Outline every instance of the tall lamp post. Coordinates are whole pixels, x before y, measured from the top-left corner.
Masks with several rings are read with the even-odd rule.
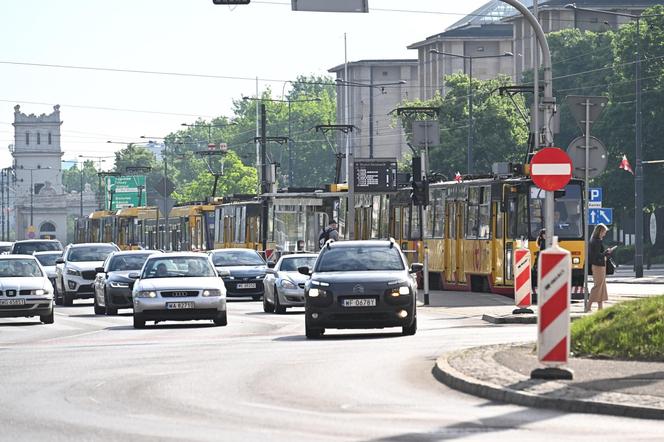
[[[33,175],[33,171],[38,170],[46,170],[51,169],[51,166],[47,166],[48,167],[28,168],[20,167],[21,170],[25,170],[30,172],[30,226],[34,228],[34,190]]]
[[[495,55],[473,56],[464,55],[445,52],[434,49],[431,49],[429,52],[437,55],[460,58],[464,60],[464,66],[467,59],[469,68],[468,71],[469,75],[468,92],[468,124],[467,147],[467,173],[471,174],[473,170],[473,159],[472,155],[473,143],[473,137],[474,133],[473,128],[474,124],[473,115],[473,88],[472,84],[473,76],[473,60],[508,57],[513,57],[513,53],[509,52]]]
[[[578,7],[574,3],[564,6],[567,8],[582,11],[598,13],[615,16],[627,17],[636,21],[635,75],[636,94],[635,103],[635,171],[634,175],[635,189],[635,257],[634,264],[635,276],[639,278],[643,277],[643,220],[644,190],[644,180],[642,156],[642,104],[641,95],[642,89],[641,80],[641,44],[640,21],[642,18],[657,17],[661,17],[661,14],[641,15],[597,9]]]

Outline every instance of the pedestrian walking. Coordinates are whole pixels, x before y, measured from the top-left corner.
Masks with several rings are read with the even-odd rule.
[[[540,252],[545,249],[546,245],[546,229],[540,229],[536,242],[538,249],[535,253],[535,257],[534,262],[532,266],[531,273],[531,285],[536,288],[538,284],[537,274],[538,265],[538,261]]]
[[[319,235],[319,245],[321,249],[322,249],[326,242],[329,240],[337,241],[339,238],[338,229],[337,231],[338,225],[335,220],[331,220],[327,227],[322,229]]]
[[[588,260],[591,266],[593,279],[593,285],[585,312],[590,312],[593,303],[597,303],[600,310],[603,308],[603,302],[608,300],[608,293],[606,283],[606,263],[607,255],[611,254],[615,247],[605,249],[602,241],[608,231],[608,227],[601,223],[596,225],[591,236],[589,248],[589,253]]]

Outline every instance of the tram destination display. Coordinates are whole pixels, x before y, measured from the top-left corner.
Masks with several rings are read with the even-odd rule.
[[[397,162],[395,158],[359,158],[354,160],[354,191],[360,193],[370,193],[397,192]]]

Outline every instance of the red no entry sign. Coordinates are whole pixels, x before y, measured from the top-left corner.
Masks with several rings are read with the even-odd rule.
[[[565,151],[558,148],[544,148],[536,153],[533,157],[531,163],[531,176],[535,184],[540,188],[547,191],[553,191],[562,189],[567,185],[572,176],[572,161]]]

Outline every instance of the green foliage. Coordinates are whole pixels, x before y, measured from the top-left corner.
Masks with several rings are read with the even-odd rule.
[[[497,79],[485,81],[473,79],[473,108],[474,125],[472,154],[474,167],[473,172],[477,174],[490,173],[493,162],[512,161],[522,161],[525,157],[528,129],[511,102],[507,97],[501,97],[497,92],[498,87],[512,83],[506,76]],[[439,118],[441,134],[441,145],[430,147],[430,164],[433,172],[445,175],[448,179],[454,176],[457,171],[464,173],[467,169],[468,119],[469,112],[468,99],[468,91],[469,77],[463,74],[454,74],[444,78],[448,92],[444,97],[437,95],[428,101],[414,101],[402,103],[402,106],[430,106],[439,108]],[[412,122],[404,121],[406,133],[412,134]],[[516,96],[516,101],[523,107],[523,100]]]
[[[92,192],[97,192],[98,188],[98,181],[97,171],[92,160],[87,160],[83,163],[82,170],[82,183],[81,180],[81,169],[79,164],[76,165],[67,170],[63,170],[63,184],[66,192],[73,192],[71,191],[80,192],[82,188],[84,190],[86,184],[90,184]]]
[[[627,302],[623,302],[573,322],[571,330],[571,350],[577,356],[584,356],[635,360],[664,361],[664,295]]]

